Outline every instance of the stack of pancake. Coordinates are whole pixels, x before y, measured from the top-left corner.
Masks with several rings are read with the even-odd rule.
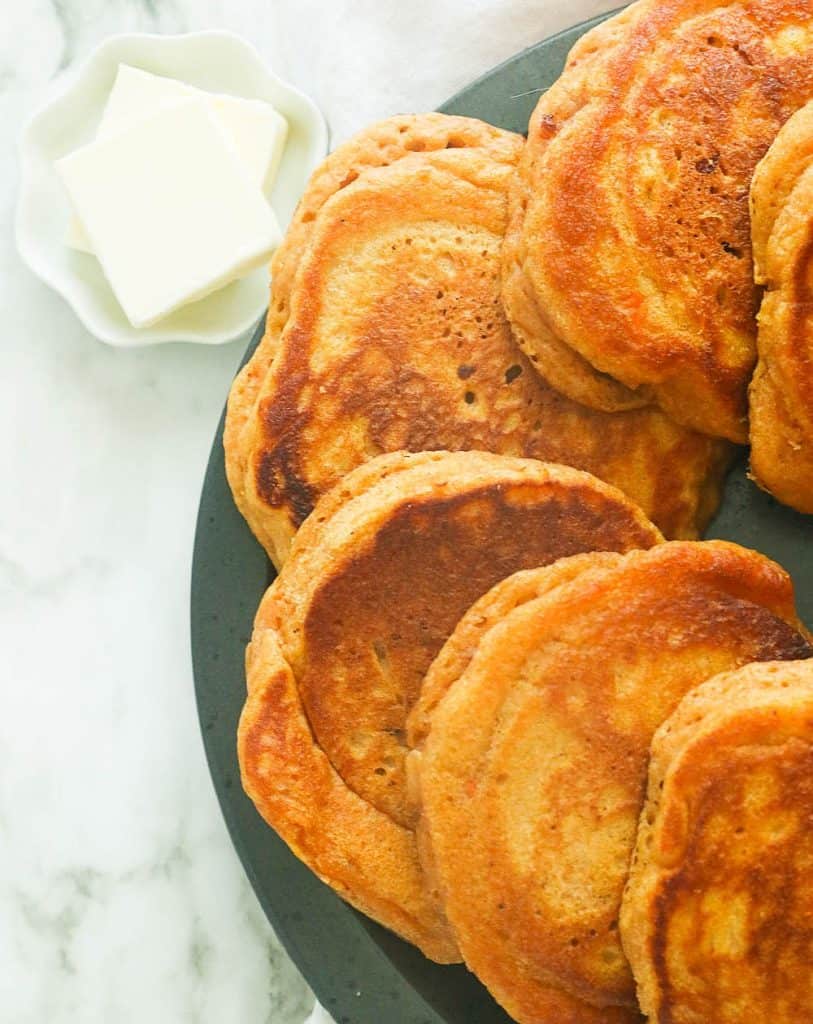
[[[421,810],[419,846],[430,892],[441,900],[464,959],[506,1009],[522,1024],[632,1022],[638,1019],[635,983],[626,954],[627,942],[645,930],[640,918],[619,930],[619,916],[644,795],[649,750],[653,734],[691,690],[717,673],[760,661],[804,659],[813,655],[809,639],[795,616],[788,578],[763,556],[729,544],[672,542],[628,554],[592,553],[508,578],[474,605],[431,668],[410,722],[410,769]],[[735,827],[715,839],[721,874],[727,871],[726,841]],[[759,943],[741,953],[759,974]],[[656,1020],[714,1021],[716,1016],[670,1017],[665,1013]],[[813,720],[807,721],[808,741],[813,743]],[[667,948],[675,932],[665,927]],[[662,933],[647,948],[665,942]],[[799,917],[809,912],[800,901]],[[713,989],[713,967],[706,980]]]
[[[668,537],[696,538],[717,507],[730,446],[678,425],[654,407],[610,414],[585,407],[551,388],[521,351],[507,322],[501,301],[501,249],[508,216],[508,195],[523,148],[523,138],[467,118],[430,114],[398,117],[371,127],[333,153],[312,179],[272,267],[272,297],[264,339],[231,388],[226,427],[227,473],[238,507],[278,568],[285,562],[295,532],[319,498],[355,467],[378,454],[402,450],[481,450],[566,464],[592,472],[630,495]]]
[[[813,656],[810,637],[795,613],[791,580],[779,566],[755,552],[724,542],[667,542],[622,493],[580,470],[475,451],[382,455],[357,468],[320,501],[295,538],[288,561],[262,600],[247,654],[248,694],[237,737],[243,785],[263,816],[304,862],[348,901],[444,964],[463,959],[520,1024],[630,1022],[639,1019],[633,977],[647,977],[627,950],[663,924],[655,913],[619,927],[622,898],[642,807],[651,737],[693,689],[718,674],[762,662],[800,662]],[[757,977],[762,963],[758,937],[739,953]],[[770,806],[793,808],[797,772]],[[722,858],[737,821],[715,838],[714,851]],[[646,940],[644,956],[665,945],[659,934]],[[761,845],[750,836],[749,858],[761,865]],[[794,891],[789,898],[802,921],[808,912]],[[812,714],[798,728],[813,743]],[[787,812],[801,832],[805,819],[802,810]],[[682,970],[681,949],[669,954]],[[703,982],[715,990],[712,968]]]
[[[274,263],[266,336],[231,388],[225,432],[227,474],[238,506],[280,573],[261,602],[247,654],[248,694],[238,738],[243,785],[263,816],[315,873],[351,903],[441,962],[464,961],[520,1024],[628,1024],[644,1013],[662,1024],[807,1019],[813,1006],[802,970],[813,942],[804,872],[813,862],[809,770],[813,723],[813,645],[795,610],[790,577],[767,558],[735,545],[697,540],[716,509],[734,445],[748,440],[749,381],[754,472],[760,483],[799,508],[813,511],[809,269],[813,135],[813,4],[796,0],[702,3],[685,0],[641,0],[582,39],[532,117],[527,139],[468,118],[432,114],[396,117],[372,126],[335,151],[313,175]],[[758,286],[767,285],[757,334]]]
[[[559,80],[541,99],[530,121],[528,139],[512,191],[511,216],[504,252],[504,298],[515,335],[548,381],[569,397],[595,409],[609,411],[657,405],[683,425],[742,444],[748,440],[747,391],[756,361],[756,313],[760,297],[755,287],[747,191],[756,166],[787,119],[813,96],[813,4],[791,0],[741,0],[700,4],[682,0],[640,0],[578,41]]]

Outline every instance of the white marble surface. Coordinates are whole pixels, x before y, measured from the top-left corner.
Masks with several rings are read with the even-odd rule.
[[[194,517],[210,439],[241,350],[238,344],[217,349],[173,346],[137,351],[114,351],[90,338],[65,305],[21,265],[13,248],[12,225],[16,183],[15,141],[21,125],[55,74],[83,56],[106,35],[123,30],[176,31],[223,26],[247,36],[279,73],[312,94],[327,113],[335,141],[379,115],[435,106],[461,85],[520,48],[611,3],[502,0],[354,0],[223,0],[3,0],[3,31],[0,35],[0,352],[0,870],[0,1020],[9,1024],[219,1024],[223,1022],[301,1024],[313,1001],[265,922],[230,846],[208,778],[194,709],[188,638],[188,586]]]

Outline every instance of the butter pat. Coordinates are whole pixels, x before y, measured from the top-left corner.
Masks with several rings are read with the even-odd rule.
[[[234,143],[252,179],[262,188],[267,187],[275,177],[287,136],[288,122],[270,104],[263,101],[206,92],[180,81],[156,75],[122,63],[118,68],[117,76],[98,129],[98,138],[110,137],[135,120],[154,112],[162,105],[192,96],[203,98],[210,106],[210,110]]]
[[[59,161],[56,166],[114,292],[134,327],[147,327],[188,302],[195,301],[268,260],[281,239],[278,224],[256,181],[252,181],[232,142],[200,96],[191,96],[161,107],[154,115],[131,122],[127,130],[91,143]]]
[[[214,115],[231,137],[251,176],[263,190],[270,190],[277,174],[288,132],[288,124],[284,117],[269,104],[262,101],[223,95],[208,95],[207,99]]]
[[[134,122],[182,99],[196,97],[203,99],[214,117],[233,142],[250,178],[262,189],[270,190],[278,170],[288,131],[287,121],[268,102],[205,92],[180,81],[156,75],[121,63],[98,128],[97,139],[109,138],[125,129]],[[94,252],[78,215],[74,214],[69,223],[66,240],[68,245],[81,251]]]

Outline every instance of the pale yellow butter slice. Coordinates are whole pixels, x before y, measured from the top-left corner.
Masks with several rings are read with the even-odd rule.
[[[180,81],[152,73],[121,63],[98,128],[97,139],[107,138],[124,130],[132,123],[179,99],[196,96],[205,99],[215,117],[234,143],[251,179],[263,190],[270,191],[277,173],[288,133],[288,122],[272,105],[263,101],[206,92]],[[66,243],[72,248],[93,253],[93,248],[75,211],[67,224]]]
[[[97,140],[60,160],[56,165],[114,293],[134,327],[146,327],[183,305],[201,298],[268,260],[281,238],[278,224],[256,181],[252,181],[233,143],[203,98],[193,95],[161,107],[154,115],[132,122],[125,131]]]

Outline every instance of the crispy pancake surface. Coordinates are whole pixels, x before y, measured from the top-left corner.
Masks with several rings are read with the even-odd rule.
[[[227,472],[237,505],[245,516],[247,511],[244,495],[247,449],[241,438],[257,399],[259,390],[272,362],[289,315],[291,292],[298,265],[308,247],[316,218],[324,203],[333,195],[349,185],[368,169],[390,165],[408,154],[458,148],[497,146],[500,151],[506,144],[506,133],[484,122],[470,118],[428,113],[420,115],[399,115],[373,124],[333,151],[314,172],[296,209],[283,241],[272,258],[271,302],[267,313],[264,337],[250,360],[237,376],[230,392],[224,438]]]
[[[694,537],[704,527],[719,501],[722,474],[730,453],[727,447],[679,427],[655,409],[613,416],[596,413],[557,394],[536,375],[511,336],[500,304],[500,252],[507,213],[507,188],[522,146],[519,137],[499,131],[487,145],[414,153],[386,166],[365,171],[323,203],[309,227],[309,239],[299,260],[284,331],[250,412],[246,412],[246,384],[238,379],[230,404],[231,431],[226,438],[232,486],[243,513],[277,565],[283,564],[294,533],[314,504],[344,474],[376,454],[395,450],[478,449],[576,465],[622,488],[669,536]]]
[[[752,275],[747,190],[755,167],[786,119],[813,96],[813,5],[807,0],[740,0],[728,3],[693,0],[640,0],[616,18],[591,31],[576,44],[562,77],[541,99],[530,123],[528,142],[512,202],[512,220],[505,247],[505,302],[518,336],[547,379],[562,392],[595,408],[614,409],[655,401],[677,421],[714,436],[746,441],[746,389],[756,358],[754,317],[758,303]]]
[[[754,665],[714,678],[688,695],[653,739],[647,804],[641,819],[636,855],[621,912],[621,936],[637,980],[641,1005],[653,1024],[748,1024],[759,1021],[793,1024],[813,1019],[813,987],[809,976],[813,949],[813,718],[813,661]]]
[[[792,584],[786,573],[764,557],[729,543],[672,543],[625,555],[580,556],[572,571],[562,564],[536,571],[537,585],[527,572],[517,584],[503,582],[490,610],[487,596],[481,600],[479,636],[474,610],[461,621],[462,637],[454,636],[427,678],[444,692],[431,710],[422,751],[413,752],[410,765],[422,807],[420,834],[432,888],[439,892],[465,961],[520,1024],[583,1023],[637,1020],[633,980],[618,939],[618,914],[643,797],[651,735],[689,690],[716,673],[759,659],[800,659],[813,653],[794,611]],[[417,741],[422,739],[420,709],[411,721]]]
[[[784,126],[755,173],[751,189],[752,226],[758,278],[766,288],[759,315],[758,342],[759,361],[750,390],[751,473],[758,483],[781,501],[807,513],[813,513],[813,102],[796,113]]]
[[[426,671],[461,616],[476,599],[507,574],[590,549],[627,550],[659,543],[661,535],[619,491],[570,468],[476,452],[386,455],[359,467],[319,503],[298,536],[287,564],[262,601],[247,655],[248,698],[240,723],[238,746],[244,788],[263,815],[302,860],[345,898],[440,961],[456,960],[458,951],[442,912],[424,886],[414,832],[415,814],[405,786],[406,719]]]

